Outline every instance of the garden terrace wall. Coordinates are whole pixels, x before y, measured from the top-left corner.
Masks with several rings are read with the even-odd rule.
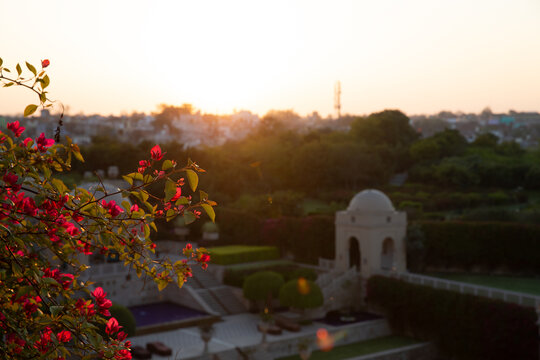
[[[408,283],[401,280],[388,278],[381,276],[373,276],[367,282],[367,300],[369,305],[384,311],[391,326],[396,333],[415,337],[419,339],[434,342],[443,353],[457,359],[516,359],[527,360],[538,359],[538,329],[536,325],[537,316],[534,309],[496,300]]]
[[[480,266],[487,269],[507,268],[512,271],[523,272],[540,272],[540,226],[525,224],[497,222],[459,222],[455,221],[441,222],[417,222],[424,234],[423,255],[424,265],[434,267],[462,268],[468,269],[474,266]]]

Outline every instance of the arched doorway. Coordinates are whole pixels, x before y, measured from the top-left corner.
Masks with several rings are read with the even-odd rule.
[[[356,270],[359,271],[361,270],[361,255],[359,243],[357,239],[353,237],[349,239],[349,268],[356,267]]]
[[[394,255],[395,249],[394,242],[392,238],[388,237],[383,241],[381,255],[381,269],[386,270],[391,270],[394,266]]]

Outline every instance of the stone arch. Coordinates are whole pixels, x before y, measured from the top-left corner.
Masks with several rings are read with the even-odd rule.
[[[349,240],[349,268],[356,267],[356,270],[359,271],[361,270],[361,251],[359,242],[355,237],[351,237]]]
[[[394,260],[395,262],[395,241],[390,237],[388,237],[383,240],[381,251],[381,269],[386,270],[391,270],[395,265]]]

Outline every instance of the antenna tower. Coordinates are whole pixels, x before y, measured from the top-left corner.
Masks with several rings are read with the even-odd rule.
[[[337,118],[340,119],[341,117],[341,99],[340,101],[341,95],[341,86],[340,81],[338,81],[335,83],[334,90],[334,107],[337,113]]]

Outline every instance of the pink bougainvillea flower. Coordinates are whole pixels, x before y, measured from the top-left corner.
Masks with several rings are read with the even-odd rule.
[[[139,210],[139,208],[137,204],[135,204],[131,206],[130,211],[131,212],[135,212]]]
[[[50,146],[54,145],[54,140],[52,139],[47,139],[44,134],[42,132],[36,141],[38,150],[43,153],[46,152],[47,148],[52,147]]]
[[[150,163],[148,160],[140,160],[139,163],[138,172],[142,174],[143,173],[145,172],[146,168],[147,168],[152,165]]]
[[[13,132],[15,136],[16,137],[20,137],[20,135],[24,132],[25,128],[25,127],[20,126],[19,121],[15,121],[7,124],[7,128]]]
[[[119,331],[121,327],[120,325],[119,327],[118,321],[113,317],[111,317],[108,322],[105,330],[108,335],[110,335]]]
[[[25,138],[27,139],[24,139],[23,143],[24,147],[28,147],[29,142],[30,143],[34,141],[29,137]]]
[[[60,331],[57,335],[57,339],[61,342],[63,342],[65,343],[70,341],[72,336],[70,331],[66,330],[62,330],[64,331]]]
[[[151,158],[154,160],[158,161],[162,159],[164,154],[163,152],[163,155],[159,145],[155,145],[151,150]]]
[[[91,295],[97,299],[101,299],[106,297],[105,296],[108,294],[100,287],[97,287],[92,293],[91,291]]]
[[[102,200],[101,206],[102,204],[103,208],[107,209],[109,213],[113,218],[124,212],[122,208],[116,204],[117,203],[113,200],[111,200],[108,202],[104,200]]]
[[[47,59],[45,59],[41,61],[42,68],[45,68],[49,66],[50,65],[50,61]]]
[[[177,187],[176,190],[176,192],[172,199],[169,201],[173,202],[177,201],[181,196],[181,194],[182,192],[180,187]]]
[[[14,174],[7,172],[3,177],[4,182],[12,187],[15,192],[19,191],[21,187],[22,186],[17,184],[18,178],[18,176]]]

